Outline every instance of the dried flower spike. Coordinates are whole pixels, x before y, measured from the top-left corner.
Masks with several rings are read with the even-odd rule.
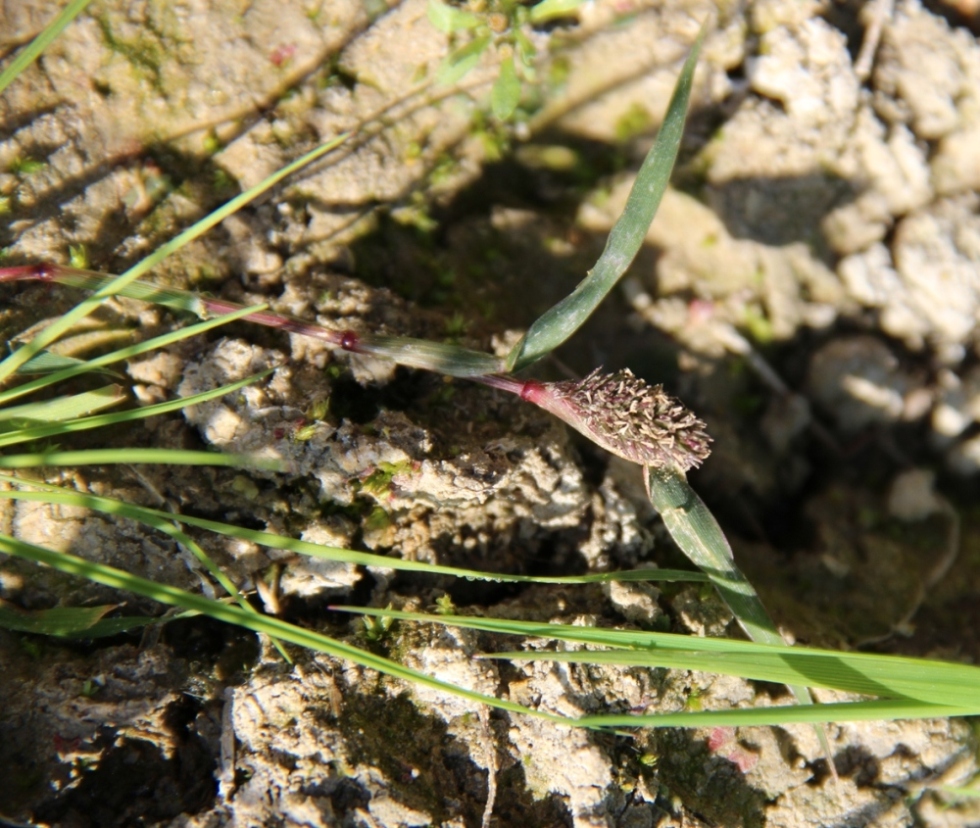
[[[551,383],[525,382],[519,392],[521,397],[551,412],[607,450],[629,461],[652,468],[675,467],[683,471],[698,466],[709,455],[711,438],[705,432],[705,424],[680,402],[663,391],[661,385],[651,386],[625,369],[612,374],[604,374],[598,369],[581,380]]]

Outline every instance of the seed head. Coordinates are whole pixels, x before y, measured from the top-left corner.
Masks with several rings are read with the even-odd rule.
[[[664,392],[661,385],[652,386],[634,376],[630,370],[625,369],[612,374],[604,374],[597,369],[582,380],[540,384],[533,401],[560,417],[602,447],[629,461],[656,468],[674,466],[684,471],[697,466],[709,455],[711,438],[705,432],[705,424],[679,401]]]

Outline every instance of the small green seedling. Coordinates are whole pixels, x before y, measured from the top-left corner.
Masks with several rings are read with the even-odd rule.
[[[493,46],[501,55],[500,69],[491,91],[491,109],[495,117],[502,121],[512,118],[520,102],[523,81],[532,82],[535,78],[536,50],[530,33],[531,27],[574,14],[585,0],[546,0],[529,7],[513,0],[494,0],[478,5],[473,2],[471,10],[435,0],[428,0],[427,15],[433,26],[456,40],[464,39],[444,60],[436,76],[437,82],[454,86],[478,65],[485,52]]]

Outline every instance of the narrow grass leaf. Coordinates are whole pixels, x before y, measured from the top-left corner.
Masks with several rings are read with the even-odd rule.
[[[635,258],[667,187],[680,144],[696,65],[704,33],[702,29],[680,73],[661,128],[655,142],[640,169],[622,214],[610,232],[605,249],[594,267],[573,292],[536,320],[508,356],[507,362],[509,370],[520,370],[558,347],[574,334],[608,294]]]
[[[0,475],[0,481],[21,487],[28,486],[39,491],[8,490],[0,492],[0,499],[57,503],[85,508],[126,518],[155,527],[173,520],[221,535],[246,540],[268,548],[280,549],[332,561],[397,570],[499,582],[568,584],[599,583],[614,581],[670,581],[705,580],[701,573],[676,570],[640,570],[591,574],[578,576],[546,577],[483,572],[390,557],[327,546],[187,515],[175,514],[114,500],[67,490],[42,482]]]
[[[9,425],[16,423],[18,428],[28,425],[48,423],[60,423],[101,409],[118,405],[126,399],[126,394],[120,385],[110,385],[99,389],[70,396],[66,396],[40,402],[4,408],[0,408],[0,423]]]
[[[120,425],[124,423],[137,421],[191,407],[233,392],[256,382],[269,375],[272,371],[266,371],[259,374],[199,394],[116,413],[92,416],[50,425],[25,428],[18,431],[0,435],[0,448],[11,445],[103,427]],[[6,412],[0,408],[0,418]],[[29,409],[30,405],[22,407]]]
[[[481,704],[513,712],[534,715],[554,722],[575,725],[573,721],[560,716],[530,709],[519,704],[489,696],[437,679],[365,650],[273,617],[246,612],[240,608],[171,586],[154,582],[111,567],[68,554],[56,552],[0,534],[0,551],[111,587],[141,595],[165,604],[196,612],[312,650],[345,660],[410,683],[422,685]]]
[[[35,61],[68,24],[82,12],[92,0],[72,0],[41,32],[6,68],[0,75],[0,94],[30,65]]]
[[[710,711],[691,711],[642,714],[614,714],[583,717],[576,722],[585,727],[598,728],[647,727],[651,728],[728,726],[733,727],[762,726],[776,726],[798,723],[816,725],[853,721],[879,721],[925,719],[975,715],[975,712],[947,704],[933,704],[901,699],[804,705],[790,705]]]
[[[659,468],[644,468],[651,501],[671,535],[683,553],[706,574],[745,632],[753,641],[777,645],[785,643],[754,588],[735,563],[731,548],[716,519],[688,482],[683,472],[668,466]],[[803,705],[813,704],[813,697],[806,685],[789,682],[788,687],[796,699]],[[817,735],[829,763],[832,756],[828,737],[823,727],[816,727]]]
[[[43,351],[17,370],[19,374],[48,374],[63,370],[75,368],[87,365],[86,360],[54,353],[50,351]],[[111,373],[106,371],[103,373]]]
[[[288,176],[322,157],[336,148],[347,139],[347,134],[343,134],[318,147],[265,179],[200,220],[106,285],[43,330],[27,344],[0,362],[0,383],[5,382],[13,373],[99,306],[102,302],[139,278],[165,259],[262,194]]]
[[[63,637],[77,639],[93,639],[110,637],[137,630],[155,624],[161,624],[171,620],[177,620],[182,615],[175,615],[168,617],[130,616],[124,616],[112,618],[103,618],[87,629],[76,632],[66,633]]]
[[[857,669],[838,654],[829,653],[822,655],[786,653],[744,655],[740,654],[704,653],[693,650],[653,651],[639,652],[634,650],[553,652],[495,652],[489,657],[516,661],[546,660],[567,663],[604,664],[630,667],[669,668],[735,676],[749,680],[770,682],[788,685],[796,684],[883,698],[903,698],[931,704],[948,704],[980,714],[980,669],[966,665],[947,665],[943,671],[929,669],[928,662],[917,665],[917,674],[903,675],[893,668],[908,669],[905,664],[877,665],[880,669]],[[943,673],[948,681],[940,680]]]
[[[283,471],[283,463],[277,459],[258,457],[253,455],[223,454],[214,452],[185,451],[160,448],[124,448],[120,449],[97,449],[73,451],[46,451],[20,455],[0,456],[0,468],[14,469],[45,467],[100,465],[125,463],[130,464],[156,464],[202,466],[255,467],[273,471]]]
[[[754,641],[773,644],[784,644],[783,640],[752,585],[735,564],[730,546],[715,518],[687,481],[684,473],[670,467],[647,470],[652,504],[680,549],[699,569],[705,572],[748,636]]]
[[[973,665],[880,654],[841,652],[811,648],[689,636],[634,630],[609,629],[516,620],[452,615],[436,615],[383,609],[342,606],[333,609],[358,614],[438,624],[510,635],[533,637],[571,644],[618,648],[614,650],[495,653],[487,657],[521,660],[550,660],[652,667],[670,667],[739,676],[745,678],[786,683],[801,681],[836,690],[867,695],[894,696],[934,704],[951,704],[962,710],[980,710],[980,668]]]
[[[190,325],[87,361],[74,360],[72,366],[0,393],[0,405],[40,389],[51,386],[77,376],[95,371],[105,366],[146,353],[169,346],[175,343],[260,311],[269,306],[263,304],[240,309],[233,312]]]

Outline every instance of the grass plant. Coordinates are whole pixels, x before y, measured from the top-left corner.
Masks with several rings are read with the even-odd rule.
[[[685,473],[708,457],[709,443],[702,421],[658,387],[650,387],[630,375],[593,374],[578,382],[548,383],[514,377],[570,338],[621,278],[638,251],[668,183],[680,143],[701,37],[682,68],[658,138],[640,169],[629,200],[594,268],[573,292],[539,318],[505,358],[452,345],[341,328],[331,329],[270,312],[263,306],[245,307],[140,280],[160,262],[286,178],[342,146],[347,136],[334,137],[201,220],[118,277],[46,262],[0,268],[0,281],[47,280],[95,292],[0,363],[0,406],[0,448],[43,441],[67,441],[79,431],[123,425],[205,401],[263,379],[259,375],[195,397],[109,413],[128,398],[118,386],[10,406],[13,401],[50,392],[66,381],[241,319],[321,339],[338,349],[383,357],[399,364],[468,379],[513,393],[561,418],[606,449],[643,466],[650,499],[679,547],[701,572],[643,570],[548,578],[471,571],[331,547],[85,494],[25,475],[24,470],[60,465],[158,462],[280,468],[278,459],[152,449],[42,449],[0,456],[0,468],[20,472],[0,475],[0,498],[71,505],[130,520],[173,537],[204,561],[225,600],[211,598],[1,534],[0,551],[195,614],[202,614],[273,637],[276,641],[329,654],[398,678],[461,696],[471,702],[584,727],[638,727],[763,724],[970,715],[980,714],[980,668],[941,662],[787,647],[751,584],[738,569],[720,526],[688,483]],[[602,648],[572,652],[498,653],[499,658],[530,658],[709,671],[790,685],[801,702],[811,701],[807,686],[860,695],[857,701],[713,711],[682,711],[594,716],[574,720],[477,693],[421,673],[369,651],[254,610],[189,535],[184,526],[334,561],[497,581],[574,584],[615,580],[706,580],[716,588],[751,641],[701,639],[621,630],[604,630],[443,614],[435,616],[347,607],[347,611]],[[47,349],[110,296],[124,296],[198,314],[204,321],[97,358],[84,360],[58,358]],[[53,616],[32,616],[0,606],[0,624],[12,629],[90,636],[155,619],[105,619],[106,608],[63,608]],[[0,77],[1,90],[57,32],[50,26]],[[68,8],[77,15],[85,3],[75,2]]]

